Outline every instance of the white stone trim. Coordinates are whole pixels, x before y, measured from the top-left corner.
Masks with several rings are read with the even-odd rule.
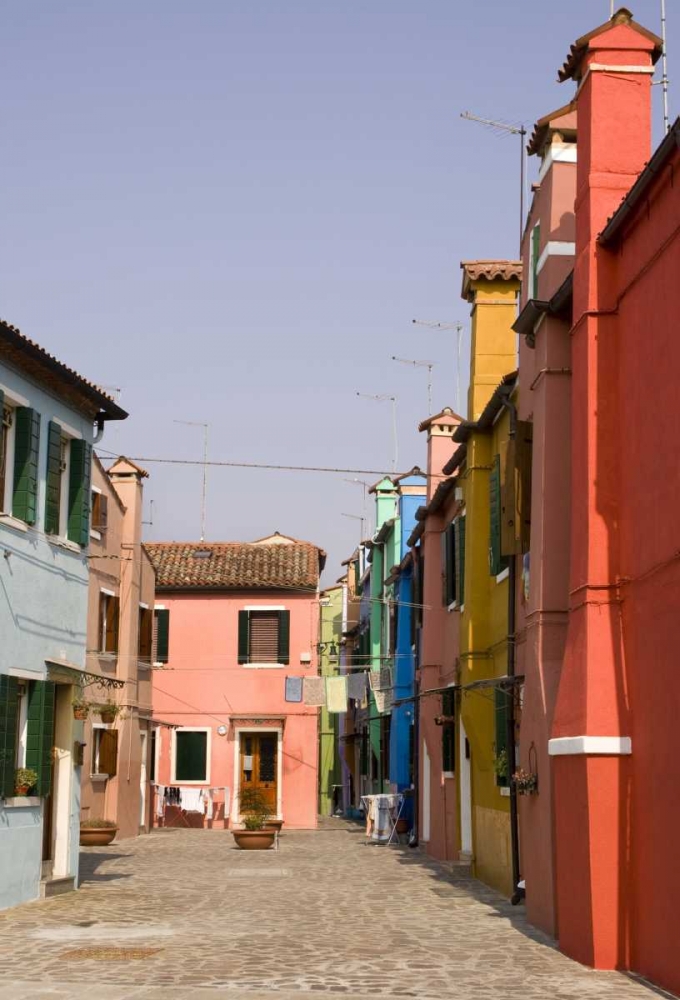
[[[45,680],[47,675],[47,671],[34,671],[26,669],[10,667],[7,671],[7,675],[18,679],[32,681],[41,680]]]
[[[507,567],[494,577],[497,584],[499,584],[505,580],[509,577],[509,567]]]
[[[2,391],[5,397],[5,405],[15,409],[17,406],[28,407],[31,405],[28,399],[13,389],[9,388],[1,382],[0,385],[0,391]]]
[[[52,417],[52,422],[59,426],[66,436],[71,439],[77,439],[82,440],[83,436],[82,433],[58,417]]]
[[[577,148],[576,143],[553,143],[549,148],[541,164],[538,176],[538,183],[540,184],[555,162],[577,163]]]
[[[575,256],[576,248],[574,242],[562,241],[548,241],[540,255],[537,264],[537,273],[540,273],[544,266],[550,256]]]
[[[602,72],[631,74],[652,75],[656,72],[655,67],[635,65],[612,65],[595,63],[591,63],[587,68],[582,78],[578,84],[574,99],[579,95],[589,76],[593,72]]]
[[[284,819],[282,810],[283,800],[283,728],[279,726],[264,727],[266,726],[251,727],[245,726],[234,728],[234,781],[233,785],[234,793],[231,800],[230,821],[235,824],[240,822],[240,778],[241,774],[240,761],[240,742],[241,734],[258,734],[262,732],[277,734],[277,801],[276,806],[277,812],[276,819]]]
[[[282,605],[246,605],[241,609],[247,611],[282,611],[287,610],[286,606]]]
[[[550,739],[548,744],[549,756],[568,755],[630,755],[632,751],[632,742],[630,737],[622,736],[575,736]]]
[[[176,786],[210,786],[211,776],[212,727],[207,726],[180,726],[176,728],[173,728],[171,738],[171,785]],[[203,779],[177,779],[176,774],[176,768],[177,734],[184,732],[207,732],[206,747],[206,777]]]

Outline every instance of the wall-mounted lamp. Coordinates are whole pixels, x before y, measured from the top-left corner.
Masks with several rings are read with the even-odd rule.
[[[328,653],[329,659],[333,659],[337,658],[338,654],[338,650],[334,641],[329,643],[321,643],[317,644],[317,653],[320,655],[327,651]]]

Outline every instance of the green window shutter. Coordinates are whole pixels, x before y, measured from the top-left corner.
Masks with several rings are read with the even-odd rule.
[[[444,568],[445,576],[445,602],[447,607],[456,600],[455,561],[455,532],[454,521],[446,529],[444,533],[444,556],[445,564]]]
[[[0,678],[0,798],[13,796],[14,792],[18,703],[18,679],[2,674]]]
[[[241,610],[238,614],[238,664],[244,664],[249,662],[249,611]]]
[[[530,298],[537,298],[538,294],[538,263],[540,255],[540,224],[538,224],[532,229],[531,244],[531,283]]]
[[[175,730],[175,737],[175,778],[177,782],[184,780],[189,781],[205,781],[207,774],[207,733],[203,731],[189,731]]]
[[[168,654],[169,646],[169,617],[170,613],[169,609],[156,609],[155,612],[157,626],[156,641],[156,661],[162,663],[167,663],[169,658]]]
[[[278,645],[278,662],[282,664],[289,664],[290,660],[290,611],[286,610],[278,612],[279,620]]]
[[[61,478],[61,452],[62,434],[60,426],[51,420],[48,427],[45,516],[45,531],[49,534],[59,534]]]
[[[15,412],[15,451],[12,511],[13,516],[31,525],[35,524],[37,516],[38,470],[40,427],[40,414],[30,407],[18,407]]]
[[[28,698],[26,767],[36,771],[38,775],[36,793],[40,796],[46,796],[50,794],[52,769],[52,753],[54,729],[55,683],[47,681],[36,681],[30,686]]]
[[[503,751],[507,751],[508,746],[507,741],[508,711],[509,713],[509,693],[496,686],[494,690],[495,728],[495,744],[496,758]],[[496,785],[504,787],[508,785],[508,777],[496,775]]]
[[[453,772],[455,769],[455,723],[449,722],[444,722],[442,726],[442,771],[447,772]],[[450,718],[455,715],[455,696],[454,689],[452,688],[442,693],[442,715]]]
[[[462,606],[465,601],[465,533],[466,519],[464,515],[458,518],[455,523],[457,536],[456,541],[456,587],[459,605]]]
[[[496,453],[489,479],[490,501],[490,533],[489,554],[490,574],[497,577],[508,565],[508,558],[501,556],[501,491],[500,468],[500,456]]]
[[[91,464],[92,448],[90,444],[82,440],[75,439],[70,442],[70,464],[67,538],[85,548],[89,543],[91,490]]]

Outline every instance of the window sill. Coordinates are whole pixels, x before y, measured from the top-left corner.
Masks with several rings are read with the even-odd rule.
[[[4,800],[4,808],[33,808],[41,806],[41,798],[37,796],[16,796],[14,797],[9,797]]]
[[[510,788],[506,786],[500,786],[499,789],[500,795],[504,797],[509,797],[510,795]]]
[[[82,552],[81,546],[61,536],[48,534],[46,537],[49,543],[55,546],[80,555]]]
[[[94,783],[105,783],[109,778],[109,774],[98,773],[96,774],[90,774],[90,780]]]
[[[101,540],[102,536],[100,532],[94,529],[90,529],[90,538],[99,541]]]
[[[179,779],[173,778],[169,785],[173,787],[198,786],[206,786],[211,787],[206,779],[195,779],[197,780]],[[179,804],[177,803],[169,803],[172,804]]]
[[[447,606],[447,612],[451,613],[452,612],[460,609],[457,601],[454,601]]]
[[[247,669],[284,669],[286,665],[279,663],[246,663],[240,665]]]
[[[24,533],[28,532],[30,526],[25,522],[18,519],[7,513],[2,513],[0,516],[0,524],[21,532]]]
[[[138,670],[149,671],[153,665],[148,661],[139,661],[138,659],[137,664]]]
[[[442,774],[443,778],[448,779],[454,779],[455,777],[455,772],[453,771],[443,771]]]
[[[497,584],[502,582],[509,577],[509,568],[506,567],[500,574],[496,575],[495,579]]]

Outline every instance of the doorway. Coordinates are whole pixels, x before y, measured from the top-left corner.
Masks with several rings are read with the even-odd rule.
[[[248,732],[240,734],[239,777],[239,798],[247,790],[256,790],[260,793],[272,816],[276,816],[278,812],[278,750],[279,732]]]

